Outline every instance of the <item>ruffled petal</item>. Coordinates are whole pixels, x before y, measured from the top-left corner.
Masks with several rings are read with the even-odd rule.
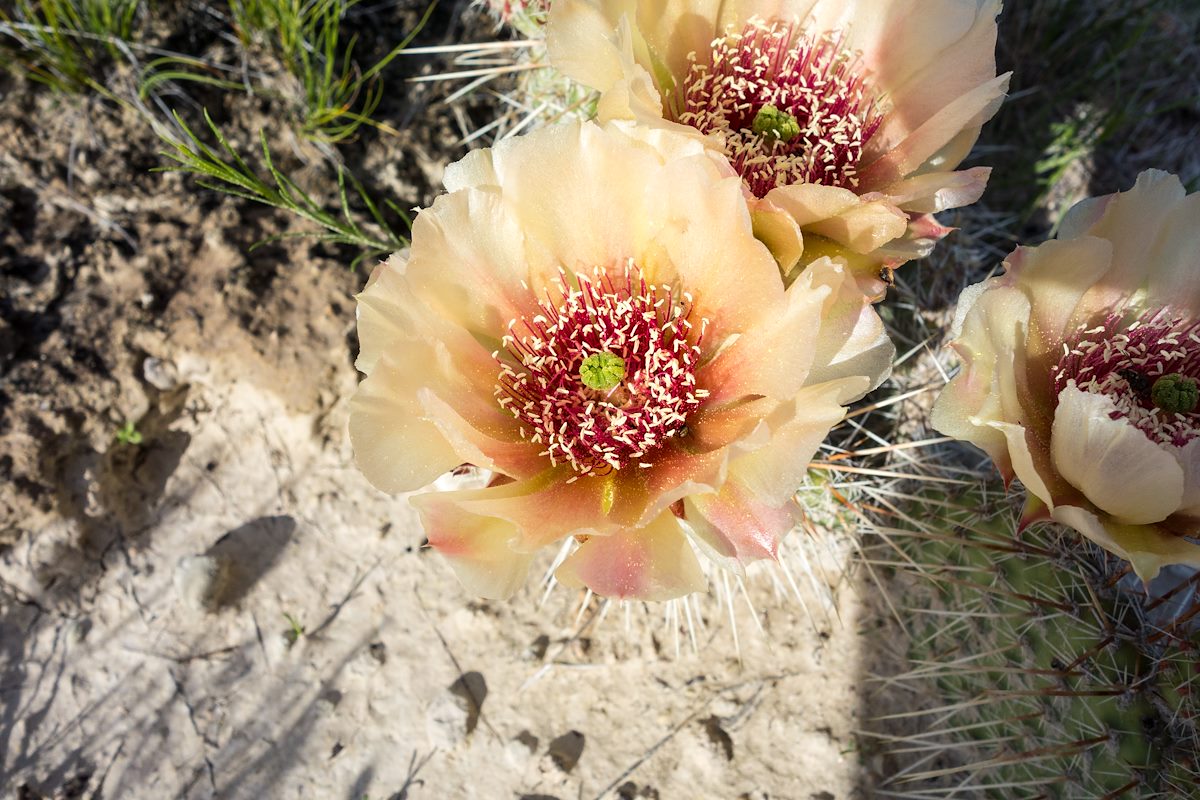
[[[569,587],[578,588],[585,586],[601,597],[658,601],[674,599],[704,589],[706,585],[698,560],[677,519],[669,512],[664,512],[645,528],[629,529],[605,536],[590,536],[568,557],[555,573],[556,579]]]
[[[965,157],[978,133],[977,128],[993,115],[1003,101],[1008,84],[1008,74],[993,79],[948,103],[879,158],[863,167],[860,173],[860,188],[865,191],[877,190],[894,183],[926,166],[939,170],[953,168]]]
[[[615,44],[615,30],[618,17],[609,17],[598,3],[581,0],[561,0],[552,4],[546,25],[546,43],[548,56],[555,68],[574,80],[601,92],[607,92],[624,77],[624,67],[619,47]]]
[[[354,366],[365,374],[370,374],[381,356],[394,350],[401,343],[413,340],[426,328],[421,311],[406,280],[407,253],[398,253],[376,266],[362,292],[356,295],[359,350]]]
[[[1082,391],[1069,384],[1060,394],[1052,432],[1052,449],[1055,468],[1064,478],[1081,491],[1097,507],[1114,516],[1119,522],[1138,525],[1160,522],[1178,510],[1183,498],[1183,472],[1179,463],[1170,452],[1148,439],[1145,434],[1122,419],[1113,419],[1116,408],[1111,399],[1104,395]]]
[[[907,216],[885,199],[872,199],[864,198],[847,189],[817,184],[794,184],[777,187],[767,194],[764,201],[790,215],[803,230],[831,239],[858,253],[868,253],[903,235],[907,226]]]
[[[426,417],[421,401],[422,389],[415,384],[413,372],[398,367],[385,359],[378,362],[372,374],[361,383],[350,401],[349,433],[358,467],[376,488],[389,493],[413,491],[428,484],[463,461],[434,422]]]
[[[1087,229],[1087,235],[1109,240],[1113,247],[1111,266],[1100,285],[1096,287],[1103,297],[1089,303],[1089,307],[1105,307],[1112,301],[1102,298],[1127,297],[1144,288],[1152,275],[1158,274],[1159,268],[1150,258],[1162,233],[1162,228],[1173,216],[1187,193],[1178,177],[1158,170],[1147,170],[1139,175],[1134,187],[1127,192],[1120,193],[1104,206],[1100,218]],[[1194,292],[1188,292],[1188,297],[1194,297]]]
[[[805,388],[772,419],[770,437],[764,446],[732,459],[729,470],[729,480],[744,486],[751,496],[776,507],[793,496],[806,477],[811,459],[833,426],[844,418],[846,398],[865,390],[866,378],[856,376]]]
[[[797,508],[789,498],[773,504],[757,498],[746,488],[733,481],[727,481],[717,494],[694,495],[685,500],[685,513],[688,524],[707,540],[719,543],[719,549],[732,550],[742,564],[757,560],[777,558],[779,545],[785,535],[794,527]]]
[[[439,320],[496,342],[506,330],[508,322],[531,308],[532,298],[522,284],[527,275],[525,235],[515,216],[495,190],[471,188],[439,197],[430,208],[418,213],[413,224],[413,248],[404,273],[409,289],[404,289],[419,298]],[[386,289],[396,286],[394,282],[380,280],[377,291],[366,290],[367,296],[383,296]],[[429,336],[430,330],[415,331],[414,336]]]
[[[398,360],[403,357],[403,387],[395,387],[395,397],[377,399],[396,404],[437,427],[460,463],[470,463],[513,477],[526,477],[545,469],[538,447],[522,440],[516,420],[499,406],[493,395],[500,369],[491,354],[467,331],[422,307],[406,281],[403,261],[392,260],[378,267],[364,292],[358,296],[359,333],[362,345],[357,367],[372,374],[382,360],[391,359],[390,380],[399,380]],[[376,412],[352,421],[356,446],[360,441],[371,451],[373,443],[360,439],[364,426],[387,425],[387,419]],[[363,390],[365,397],[375,397],[378,393],[374,384]]]
[[[1150,252],[1141,257],[1147,270],[1147,305],[1170,307],[1173,311],[1196,318],[1200,317],[1200,293],[1196,289],[1197,253],[1200,253],[1200,193],[1189,195],[1183,199],[1161,220],[1158,238]]]
[[[1103,519],[1087,509],[1071,506],[1060,506],[1053,512],[1053,519],[1076,530],[1108,551],[1129,561],[1139,578],[1146,582],[1153,580],[1164,566],[1183,565],[1200,568],[1200,546],[1184,538],[1166,533],[1153,526],[1121,524],[1110,519]]]
[[[426,536],[431,546],[446,559],[467,591],[486,598],[506,599],[512,596],[525,582],[532,554],[514,551],[509,544],[518,538],[518,532],[512,524],[500,519],[474,515],[466,512],[442,493],[428,493],[412,499],[420,512]]]
[[[881,20],[872,37],[851,30],[851,45],[863,51],[865,63],[880,83],[880,92],[890,101],[891,109],[870,149],[870,154],[880,154],[894,147],[910,132],[926,122],[949,103],[995,78],[996,17],[1000,10],[999,0],[940,0],[900,3],[889,0],[870,0],[859,4],[856,17]]]
[[[992,169],[987,167],[978,167],[955,172],[940,172],[926,173],[904,179],[881,190],[896,206],[905,211],[917,214],[929,214],[969,205],[977,201],[985,191]]]
[[[1192,517],[1200,518],[1200,438],[1196,438],[1174,452],[1180,464],[1184,477],[1184,483],[1183,496],[1179,513]]]
[[[945,435],[972,443],[985,451],[1008,480],[1014,476],[1006,434],[989,423],[1021,422],[1024,418],[1017,390],[1015,371],[1016,360],[1024,345],[1030,309],[1029,299],[1019,290],[987,283],[967,288],[960,298],[955,323],[958,335],[952,345],[963,361],[961,370],[944,389],[933,406],[930,422],[934,428]]]

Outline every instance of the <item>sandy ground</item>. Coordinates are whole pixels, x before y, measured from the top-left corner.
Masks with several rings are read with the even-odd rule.
[[[251,378],[254,367],[235,358],[174,351],[159,356],[178,384],[154,398],[158,411],[174,418],[140,446],[115,444],[70,487],[79,506],[75,519],[53,515],[2,555],[0,653],[0,782],[19,797],[202,798],[320,797],[371,798],[847,798],[859,781],[854,742],[858,671],[855,592],[836,589],[838,620],[802,575],[798,584],[814,621],[764,573],[747,581],[749,592],[734,598],[737,643],[720,589],[688,606],[602,606],[558,587],[544,603],[537,583],[508,604],[478,602],[465,595],[439,556],[421,547],[422,533],[407,502],[377,493],[353,468],[345,436],[345,401],[356,381],[347,365],[332,372],[318,407],[305,413]],[[114,535],[97,559],[86,558],[78,544],[101,528]],[[825,574],[839,582],[834,553],[813,549],[809,562],[825,556]],[[763,618],[763,632],[755,629],[748,598]]]

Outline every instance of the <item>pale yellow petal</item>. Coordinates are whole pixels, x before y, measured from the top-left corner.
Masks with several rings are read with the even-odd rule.
[[[1181,502],[1180,513],[1190,516],[1200,518],[1200,437],[1187,443],[1184,447],[1176,449],[1175,455],[1179,462],[1184,475],[1184,484],[1183,497]]]
[[[1200,568],[1200,545],[1178,536],[1172,535],[1152,526],[1122,524],[1109,519],[1103,519],[1089,510],[1072,506],[1058,506],[1052,515],[1055,520],[1076,530],[1105,549],[1130,562],[1139,578],[1147,582],[1154,580],[1163,566],[1184,565]]]
[[[866,199],[847,189],[816,184],[793,184],[775,188],[764,198],[767,202],[791,215],[802,230],[826,237],[844,245],[858,253],[870,253],[890,241],[903,235],[907,226],[907,216],[886,199]]]
[[[1130,295],[1146,286],[1149,277],[1157,271],[1157,266],[1148,259],[1162,233],[1162,227],[1184,200],[1186,191],[1178,177],[1158,170],[1149,170],[1140,174],[1133,188],[1117,195],[1104,206],[1103,214],[1087,231],[1088,235],[1109,240],[1113,246],[1112,265],[1100,288],[1108,295]]]
[[[624,77],[621,55],[615,40],[619,16],[606,16],[605,11],[599,4],[585,0],[559,0],[553,3],[547,20],[546,39],[548,56],[554,67],[575,81],[605,93]]]
[[[1158,237],[1152,248],[1143,258],[1147,272],[1146,301],[1149,306],[1168,306],[1178,313],[1191,315],[1193,319],[1200,318],[1200,293],[1197,289],[1197,267],[1200,261],[1197,255],[1200,251],[1200,193],[1188,195],[1161,219]]]
[[[405,275],[409,290],[441,320],[496,342],[505,331],[510,320],[521,315],[532,306],[532,299],[521,284],[527,275],[525,237],[516,217],[495,190],[470,188],[439,197],[431,208],[418,212],[412,228],[412,248]],[[429,330],[416,335],[429,335]]]
[[[785,407],[772,426],[770,439],[765,446],[736,457],[729,464],[729,480],[738,482],[755,498],[762,502],[779,506],[794,495],[808,473],[809,463],[833,426],[844,418],[846,411],[844,404],[848,397],[866,389],[866,378],[856,377],[805,387]]]
[[[373,485],[383,491],[392,493],[412,491],[427,485],[443,473],[464,462],[434,422],[426,418],[420,399],[421,390],[413,373],[384,359],[376,364],[373,373],[361,383],[350,401],[349,432],[358,467]]]
[[[1112,419],[1116,407],[1108,396],[1082,391],[1069,384],[1060,394],[1052,431],[1052,449],[1055,468],[1064,478],[1083,493],[1092,503],[1121,522],[1136,525],[1160,522],[1178,510],[1183,497],[1183,470],[1173,455],[1123,419]]]
[[[980,285],[964,290],[955,324],[960,333],[952,345],[963,360],[961,369],[936,400],[931,413],[931,425],[941,433],[976,445],[987,453],[1008,479],[1014,476],[1006,434],[989,423],[1020,423],[1024,421],[1013,367],[1025,344],[1025,336],[1030,310],[1029,300],[1021,291],[1012,288]]]
[[[863,52],[866,65],[880,83],[881,93],[889,100],[892,111],[880,135],[879,148],[884,151],[904,137],[899,132],[916,128],[952,100],[995,78],[996,17],[1000,10],[999,0],[866,0],[858,5],[855,23],[851,24],[851,45]],[[872,29],[862,30],[862,22],[871,25],[871,19],[879,21]]]
[[[710,392],[708,403],[714,406],[743,397],[765,396],[777,399],[791,398],[806,382],[813,368],[816,349],[814,345],[822,325],[821,311],[833,291],[831,287],[797,281],[787,291],[785,308],[762,320],[760,327],[739,335],[735,341],[723,347],[713,360],[701,366],[696,373],[698,385]]]
[[[363,291],[356,297],[359,352],[355,362],[356,369],[370,375],[379,358],[420,335],[427,326],[404,275],[407,264],[407,254],[395,254],[375,268]]]
[[[969,205],[975,202],[983,195],[992,169],[984,166],[956,172],[933,172],[907,178],[881,190],[896,206],[905,211],[920,214],[928,214]]]
[[[869,191],[890,185],[922,168],[940,170],[953,169],[970,149],[974,136],[960,137],[964,130],[969,134],[993,115],[1003,101],[1008,83],[1008,75],[998,77],[949,102],[873,162],[865,163],[860,173],[860,190]]]
[[[1045,446],[1030,446],[1031,434],[1022,424],[997,420],[987,422],[988,427],[1001,433],[1005,438],[1007,453],[1013,475],[1022,483],[1028,492],[1049,507],[1054,507],[1055,493],[1050,486],[1059,483],[1055,476],[1048,450]]]
[[[842,263],[824,257],[808,265],[798,278],[790,291],[809,289],[823,292],[824,299],[820,316],[820,327],[811,344],[814,350],[813,365],[806,378],[810,385],[824,383],[850,377],[862,378],[864,382],[855,390],[861,393],[843,398],[842,403],[850,402],[880,385],[890,374],[896,350],[869,296],[863,294],[861,282]]]

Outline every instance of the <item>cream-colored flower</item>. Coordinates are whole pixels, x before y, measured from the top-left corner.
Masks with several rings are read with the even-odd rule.
[[[984,448],[1008,480],[1017,476],[1028,490],[1027,519],[1051,516],[1130,562],[1142,579],[1152,579],[1163,565],[1183,563],[1200,567],[1200,546],[1188,540],[1200,536],[1200,410],[1196,405],[1200,362],[1200,195],[1187,195],[1178,177],[1148,170],[1129,192],[1083,201],[1064,217],[1058,239],[1033,248],[1019,248],[1005,263],[1005,274],[966,289],[960,299],[953,331],[964,366],[935,403],[932,423],[939,431]]]
[[[579,544],[556,572],[559,579],[605,596],[667,599],[703,587],[696,548],[729,567],[775,555],[779,539],[793,526],[793,498],[815,448],[844,413],[843,405],[882,381],[894,353],[879,320],[841,263],[822,258],[785,290],[776,262],[754,234],[738,177],[697,141],[669,132],[587,122],[552,126],[471,154],[446,170],[447,193],[415,217],[410,255],[395,255],[377,269],[359,299],[360,370],[367,375],[352,401],[350,431],[359,466],[376,487],[389,492],[415,491],[464,462],[494,474],[487,488],[416,495],[430,544],[446,556],[467,588],[487,597],[507,597],[519,587],[536,551],[572,536]]]
[[[769,244],[786,273],[823,255],[840,254],[858,271],[869,293],[882,292],[879,271],[925,255],[948,231],[931,214],[975,202],[984,190],[990,169],[955,170],[1003,99],[1009,76],[996,77],[994,51],[999,0],[792,0],[788,2],[683,0],[632,3],[627,0],[555,0],[549,15],[547,38],[550,63],[573,79],[600,91],[599,120],[628,119],[699,135],[728,158],[744,178],[759,236]]]

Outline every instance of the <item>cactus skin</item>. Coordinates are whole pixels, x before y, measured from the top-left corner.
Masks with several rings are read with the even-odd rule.
[[[458,78],[457,71],[460,67],[472,78],[472,82],[452,95],[452,99],[458,100],[471,95],[485,85],[502,99],[495,109],[495,117],[482,127],[468,134],[463,143],[470,142],[485,135],[493,142],[515,133],[528,132],[547,124],[575,120],[587,120],[595,116],[599,93],[574,81],[548,65],[545,39],[550,0],[477,0],[475,4],[496,21],[497,32],[507,29],[515,42],[499,36],[496,42],[481,42],[477,49],[460,52],[454,62],[455,66],[442,77],[449,80]]]
[[[1123,562],[1066,529],[1039,522],[1021,530],[1015,503],[1001,493],[976,489],[955,500],[929,491],[878,531],[900,593],[897,604],[908,623],[908,672],[886,679],[884,689],[894,692],[898,684],[927,700],[928,726],[916,733],[899,730],[911,718],[894,715],[876,720],[874,734],[887,741],[896,770],[884,788],[888,797],[984,797],[1008,800],[1110,798],[1200,798],[1200,636],[1200,572],[1168,570],[1146,590]]]

